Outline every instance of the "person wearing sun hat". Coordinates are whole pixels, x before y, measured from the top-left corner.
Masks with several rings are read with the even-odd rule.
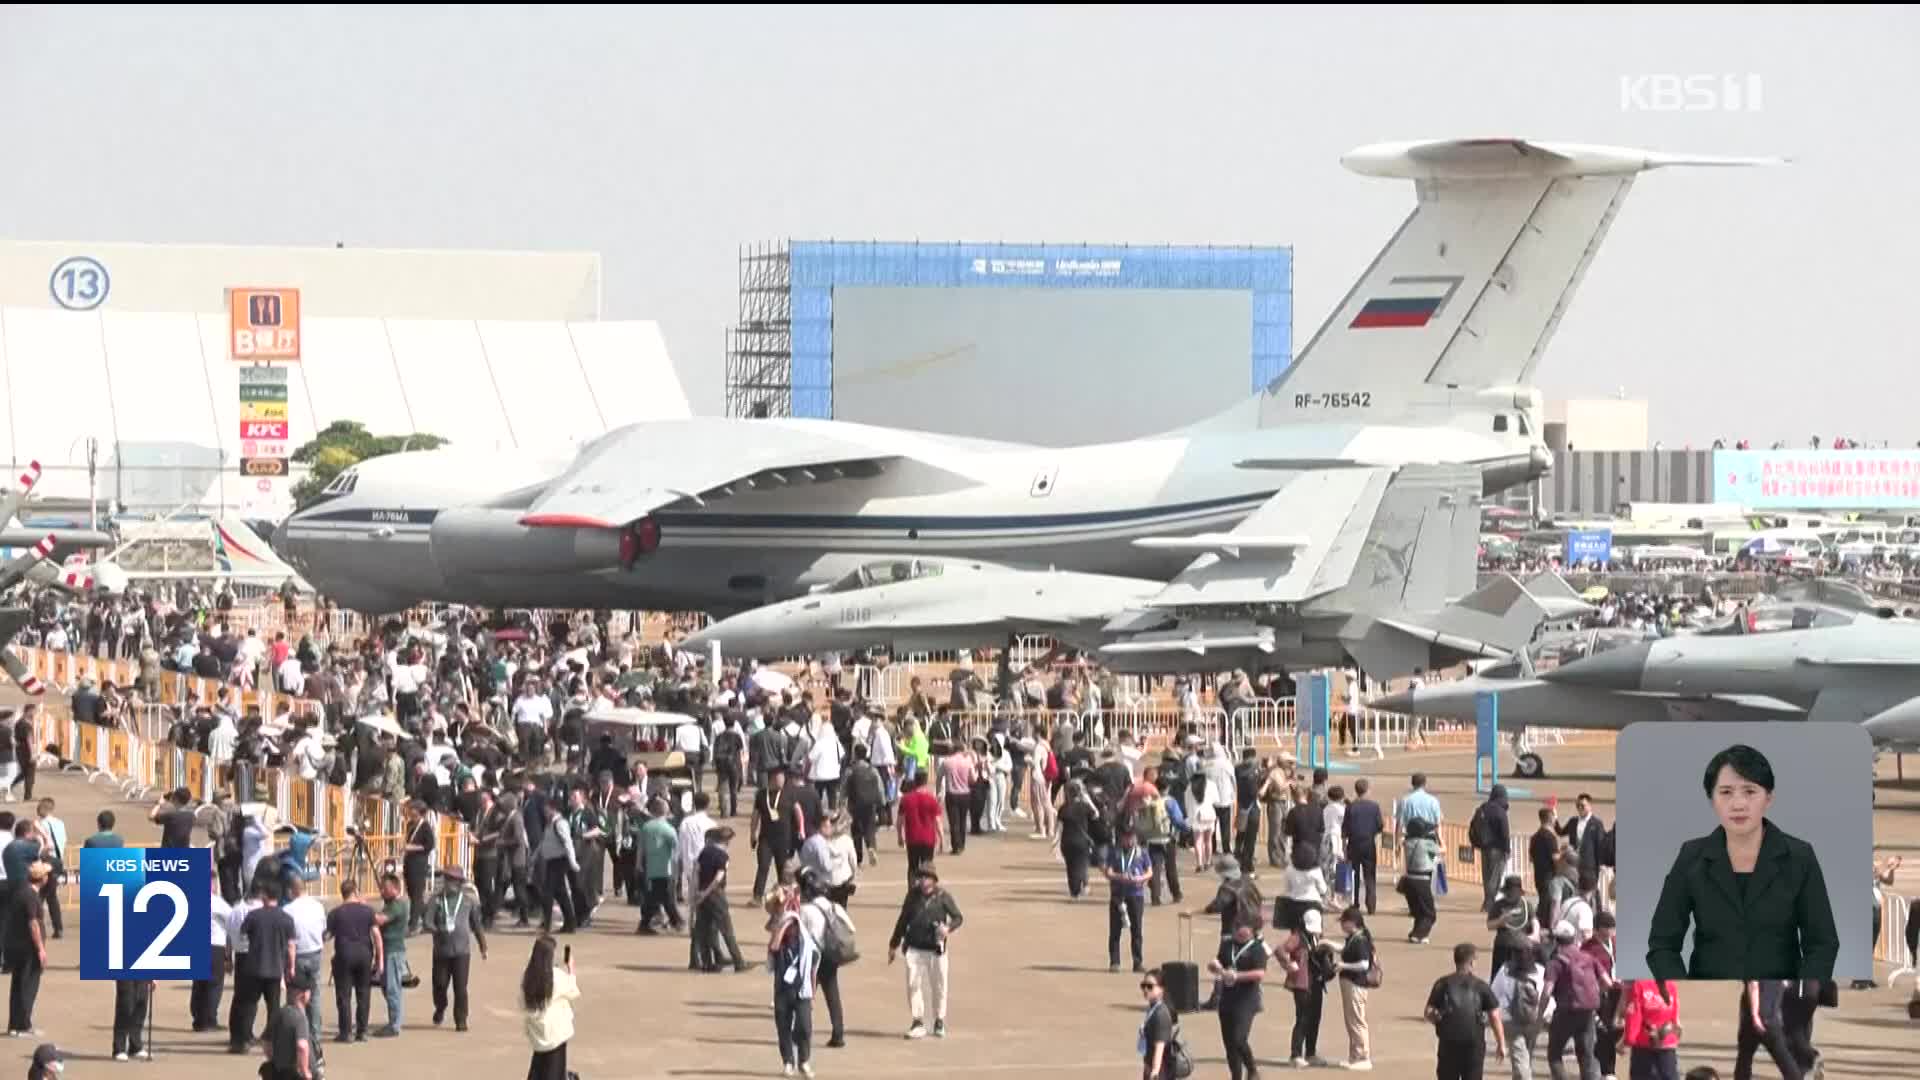
[[[931,1012],[935,1037],[945,1037],[948,990],[948,955],[951,934],[963,925],[964,918],[952,896],[941,887],[938,871],[930,858],[916,869],[913,883],[904,900],[889,943],[889,964],[893,963],[903,949],[906,953],[909,997],[913,1019],[907,1034],[908,1039],[920,1039],[927,1034],[925,1021]]]

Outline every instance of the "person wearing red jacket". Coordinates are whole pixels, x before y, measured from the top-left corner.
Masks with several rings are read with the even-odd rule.
[[[1680,1080],[1677,1050],[1682,1036],[1677,985],[1674,981],[1634,980],[1624,987],[1615,1024],[1630,1051],[1630,1080]]]

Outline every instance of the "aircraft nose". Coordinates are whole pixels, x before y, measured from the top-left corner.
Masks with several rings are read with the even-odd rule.
[[[1641,642],[1587,657],[1540,674],[1541,679],[1548,682],[1619,691],[1635,691],[1641,689],[1653,642]]]

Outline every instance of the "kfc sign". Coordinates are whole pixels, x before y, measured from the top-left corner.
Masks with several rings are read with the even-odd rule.
[[[240,420],[240,437],[244,440],[263,440],[284,441],[288,439],[289,422],[285,420]]]

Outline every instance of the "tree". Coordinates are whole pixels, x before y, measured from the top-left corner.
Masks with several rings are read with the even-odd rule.
[[[418,433],[401,436],[375,436],[361,422],[340,419],[327,426],[314,439],[299,447],[292,455],[292,461],[310,466],[309,475],[293,487],[292,493],[297,507],[303,508],[311,503],[329,483],[344,470],[364,460],[409,449],[434,449],[446,444],[447,440],[437,435]]]

